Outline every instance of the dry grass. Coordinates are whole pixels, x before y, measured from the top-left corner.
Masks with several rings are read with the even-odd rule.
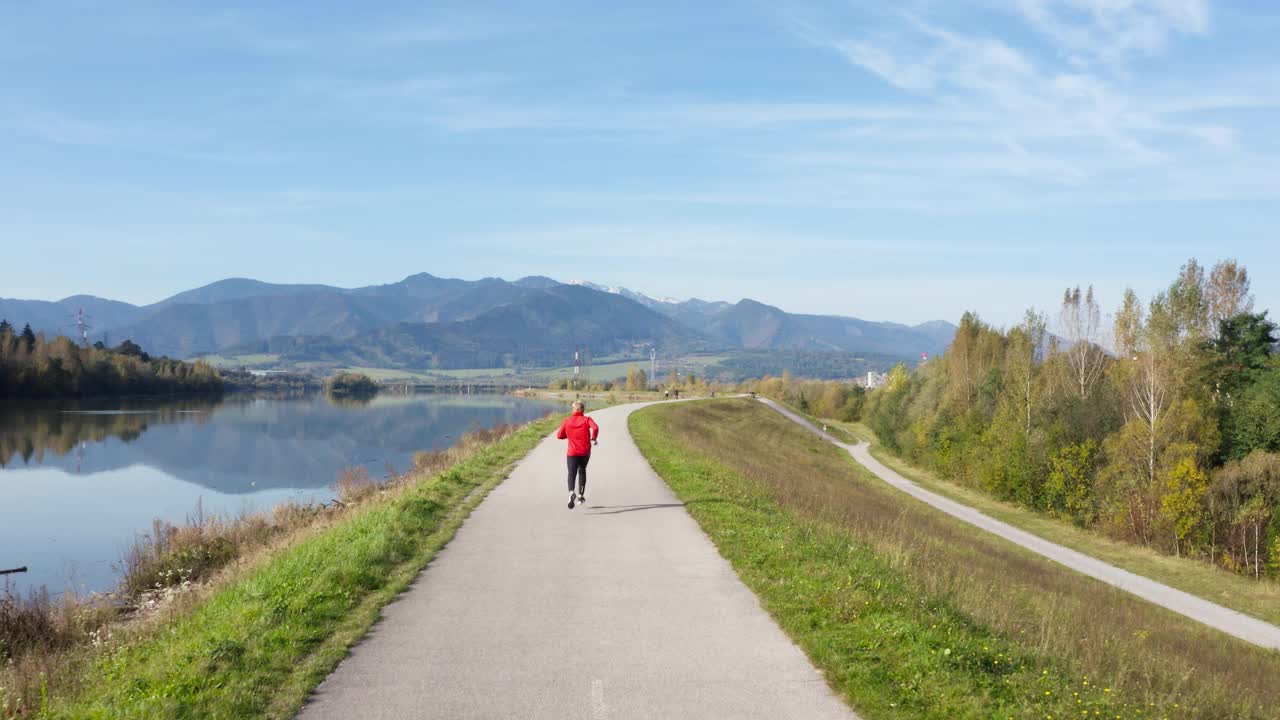
[[[336,499],[333,503],[284,503],[264,512],[230,517],[206,516],[198,506],[182,525],[155,520],[151,531],[139,535],[121,559],[119,591],[108,595],[83,598],[69,594],[53,598],[43,589],[21,596],[4,588],[0,595],[0,719],[34,716],[50,694],[65,696],[75,693],[82,685],[86,667],[102,653],[148,636],[159,626],[189,614],[217,590],[238,581],[282,551],[364,510],[403,496],[419,482],[447,470],[487,446],[516,432],[520,426],[505,425],[466,432],[452,448],[416,454],[412,471],[400,475],[389,470],[384,480],[374,480],[362,466],[340,470],[334,484]]]
[[[1280,653],[1264,651],[1066,569],[965,524],[884,486],[844,453],[754,402],[734,400],[672,407],[664,425],[689,452],[706,456],[756,482],[782,509],[848,535],[852,542],[868,548],[916,593],[922,603],[944,603],[980,626],[989,628],[1032,656],[1064,660],[1079,673],[1108,682],[1108,687],[1156,707],[1191,711],[1191,717],[1274,717],[1280,702]]]
[[[1280,582],[1266,578],[1258,579],[1226,570],[1197,558],[1179,557],[1124,540],[1115,539],[1089,529],[1077,527],[1069,521],[996,499],[979,490],[946,480],[929,471],[910,464],[880,445],[866,425],[823,420],[843,432],[871,443],[871,452],[881,462],[906,478],[930,490],[974,508],[992,517],[1051,541],[1168,585],[1275,624],[1280,624]]]

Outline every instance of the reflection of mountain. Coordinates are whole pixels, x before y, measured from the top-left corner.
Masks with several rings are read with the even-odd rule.
[[[387,462],[400,470],[408,469],[415,451],[445,447],[467,429],[523,421],[540,416],[552,408],[550,404],[502,396],[421,396],[381,399],[362,407],[336,406],[319,397],[294,400],[232,398],[209,413],[194,415],[176,410],[134,415],[62,415],[61,420],[40,416],[29,426],[37,430],[24,437],[14,431],[17,422],[32,422],[31,415],[15,421],[0,413],[0,439],[19,447],[39,446],[55,450],[58,456],[43,455],[44,464],[89,474],[143,463],[183,480],[226,493],[242,494],[273,488],[322,488],[331,484],[342,467],[363,463],[375,477],[384,473]],[[89,444],[69,453],[81,441]],[[120,431],[103,432],[106,426]]]

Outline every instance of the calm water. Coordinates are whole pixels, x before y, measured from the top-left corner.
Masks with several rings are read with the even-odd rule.
[[[0,406],[0,569],[29,565],[31,573],[7,577],[18,590],[45,584],[51,590],[101,591],[115,587],[114,567],[136,532],[149,528],[155,518],[181,522],[200,506],[207,515],[266,509],[284,500],[330,500],[333,483],[342,468],[363,464],[375,478],[385,476],[388,464],[401,471],[410,467],[415,451],[445,448],[468,429],[529,420],[561,407],[557,403],[504,396],[419,395],[380,396],[367,404],[335,404],[323,397],[288,399],[234,397],[221,401],[119,401]]]

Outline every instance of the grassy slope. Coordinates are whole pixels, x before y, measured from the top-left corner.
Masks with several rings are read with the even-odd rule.
[[[270,354],[256,354],[236,356],[225,356],[214,354],[198,358],[217,368],[237,368],[244,366],[272,365],[279,360],[279,356]]]
[[[525,378],[530,382],[544,383],[548,380],[573,377],[573,366],[556,368],[519,368],[465,369],[433,370],[419,372],[386,368],[358,367],[348,367],[339,369],[366,374],[376,380],[418,380],[428,382],[442,379],[457,380],[498,380],[507,381]],[[585,370],[585,379],[591,382],[597,382],[625,377],[630,367],[648,372],[650,364],[649,360],[632,360],[593,364]],[[723,356],[697,356],[686,359],[685,363],[695,368],[696,372],[722,360]],[[665,381],[665,375],[658,380]]]
[[[378,504],[279,553],[243,580],[221,590],[191,614],[156,633],[151,639],[119,648],[103,658],[83,692],[68,702],[55,702],[48,716],[84,718],[198,718],[292,717],[306,697],[375,621],[381,608],[402,591],[454,533],[468,513],[553,426],[550,420],[533,423],[386,503]]]
[[[954,520],[883,485],[843,453],[758,404],[739,399],[654,407],[632,415],[632,432],[641,449],[781,626],[802,646],[835,687],[867,718],[1101,717],[1273,717],[1268,708],[1280,707],[1280,654],[1261,651],[1065,569]]]
[[[909,464],[879,444],[869,429],[863,425],[825,421],[847,428],[856,435],[872,443],[871,453],[879,460],[903,476],[932,491],[975,508],[992,517],[1061,545],[1071,548],[1133,572],[1280,626],[1280,583],[1254,580],[1221,569],[1200,560],[1169,556],[1151,549],[1112,539],[1073,525],[1066,521],[998,500],[977,490],[944,480],[932,473]]]

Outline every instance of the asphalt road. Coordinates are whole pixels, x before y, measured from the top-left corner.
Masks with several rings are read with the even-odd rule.
[[[1049,541],[986,515],[970,507],[925,489],[903,477],[874,458],[865,442],[853,445],[842,443],[816,427],[805,418],[773,401],[761,398],[763,402],[788,418],[847,450],[861,464],[890,485],[944,512],[1070,568],[1250,643],[1269,649],[1280,649],[1280,627],[1122,569],[1092,557]]]
[[[550,438],[539,445],[471,515],[457,535],[316,692],[300,714],[305,720],[365,718],[587,718],[741,718],[818,720],[856,717],[831,691],[803,653],[781,631],[634,446],[625,424],[634,404],[591,413],[603,430],[589,467],[586,508],[566,509],[564,442]]]

